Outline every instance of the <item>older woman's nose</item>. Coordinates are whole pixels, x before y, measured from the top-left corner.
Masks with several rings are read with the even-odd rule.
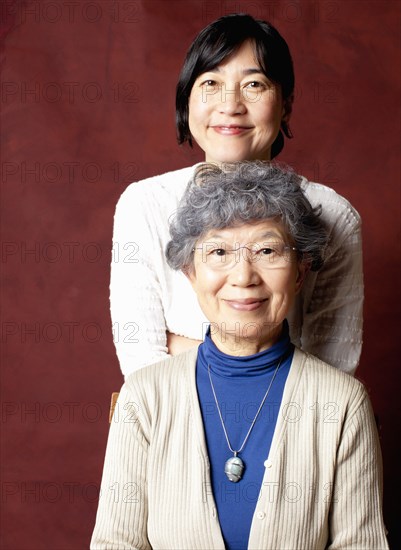
[[[243,114],[246,112],[246,106],[244,98],[241,90],[238,84],[233,83],[231,84],[227,84],[222,86],[220,92],[220,99],[219,103],[218,108],[220,112],[228,115]]]
[[[245,256],[246,255],[241,254],[236,260],[230,271],[230,282],[235,286],[245,286],[256,285],[260,283],[261,279],[260,275],[256,267],[255,262]]]

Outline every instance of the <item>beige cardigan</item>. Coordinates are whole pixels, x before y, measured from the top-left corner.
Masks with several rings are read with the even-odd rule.
[[[368,396],[362,384],[353,378],[296,349],[286,384],[270,452],[265,462],[265,472],[251,527],[248,548],[253,550],[388,549],[381,511],[381,458],[376,428]],[[126,549],[203,550],[224,549],[209,473],[209,463],[195,381],[196,349],[144,368],[129,376],[120,393],[109,435],[96,523],[90,549],[122,550]],[[240,482],[233,487],[244,490]]]

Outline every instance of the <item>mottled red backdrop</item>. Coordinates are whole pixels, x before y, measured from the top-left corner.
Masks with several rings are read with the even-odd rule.
[[[400,198],[398,101],[399,97],[399,45],[400,5],[398,1],[247,1],[149,0],[137,1],[3,1],[0,6],[3,32],[1,105],[3,146],[1,151],[3,311],[1,322],[3,348],[2,381],[2,549],[12,550],[73,550],[87,547],[95,519],[96,501],[108,428],[108,404],[111,391],[119,389],[122,379],[114,349],[109,311],[109,269],[114,208],[119,195],[131,181],[200,161],[200,153],[176,146],[174,116],[175,83],[186,49],[198,30],[216,17],[235,11],[247,12],[273,22],[287,39],[293,54],[297,78],[295,107],[291,126],[295,137],[280,156],[308,178],[328,184],[350,199],[363,216],[366,295],[364,350],[358,376],[367,384],[380,423],[385,471],[385,517],[393,542],[397,540],[399,492],[398,414],[399,404],[399,212]],[[123,498],[122,488],[116,488],[116,498]]]

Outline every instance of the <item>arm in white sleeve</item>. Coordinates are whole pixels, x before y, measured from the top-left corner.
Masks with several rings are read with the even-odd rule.
[[[122,372],[125,376],[146,365],[157,361],[167,356],[166,325],[162,302],[162,292],[153,261],[154,252],[162,246],[157,235],[158,221],[152,218],[143,194],[131,186],[122,194],[117,205],[114,220],[113,251],[111,269],[110,302],[114,341]]]
[[[361,223],[358,213],[350,207],[339,213],[331,230],[329,244],[324,265],[318,273],[309,273],[305,287],[306,298],[304,304],[301,340],[301,348],[318,357],[327,363],[353,375],[359,362],[362,344],[363,302],[364,295],[362,253]]]
[[[148,441],[140,420],[142,412],[132,393],[124,385],[119,395],[111,424],[107,446],[96,522],[90,545],[90,550],[151,550],[147,535],[147,520],[148,514],[147,491],[147,469]]]
[[[358,550],[364,548],[372,550],[384,550],[389,548],[386,538],[386,531],[382,516],[382,466],[380,446],[375,422],[369,399],[362,385],[355,401],[358,404],[346,420],[337,453],[336,473],[334,482],[329,520],[330,528],[330,550]]]

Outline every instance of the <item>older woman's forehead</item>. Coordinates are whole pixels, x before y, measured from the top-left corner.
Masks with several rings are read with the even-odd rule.
[[[222,241],[251,242],[272,238],[286,240],[290,237],[290,235],[281,221],[268,219],[258,222],[252,222],[220,229],[210,229],[200,240],[205,241],[213,239]]]

